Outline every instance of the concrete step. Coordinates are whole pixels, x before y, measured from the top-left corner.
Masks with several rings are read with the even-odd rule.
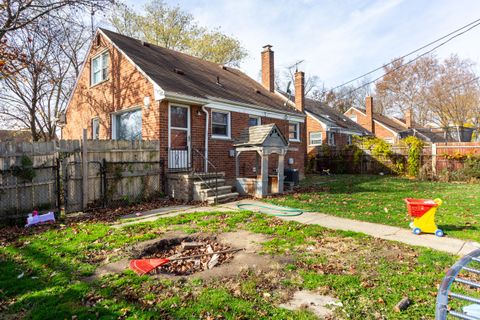
[[[192,176],[197,180],[204,179],[202,180],[209,179],[214,179],[215,177],[220,178],[224,178],[225,176],[225,172],[212,173],[212,172],[205,173],[201,172],[195,172],[197,173],[192,173]]]
[[[223,203],[235,200],[239,195],[239,193],[235,192],[225,194],[217,196],[217,203]],[[215,196],[210,196],[212,197],[209,197],[205,200],[209,203],[207,204],[215,204]]]
[[[218,179],[211,179],[194,181],[194,187],[197,188],[205,189],[210,187],[214,187],[216,182],[219,187],[225,185],[225,179],[220,179],[220,178]]]
[[[215,188],[211,188],[209,189],[203,189],[199,190],[199,193],[204,197],[210,197],[215,195],[216,190]],[[232,191],[232,186],[224,185],[226,186],[220,186],[216,189],[218,189],[218,195],[221,195],[229,193]]]

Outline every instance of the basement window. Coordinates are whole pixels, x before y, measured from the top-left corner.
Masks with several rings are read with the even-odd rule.
[[[134,109],[136,110],[131,110],[117,113],[112,115],[112,139],[117,140],[142,140],[142,120],[141,109]]]
[[[322,132],[310,132],[309,137],[309,145],[312,146],[318,146],[322,145],[323,141],[323,136]]]
[[[297,122],[290,122],[289,125],[289,140],[299,142],[300,140],[300,124]]]
[[[100,83],[107,80],[108,78],[108,65],[109,55],[107,50],[99,55],[93,58],[92,57],[91,66],[91,84],[92,86]]]
[[[230,121],[230,112],[220,111],[212,111],[212,137],[214,138],[225,139],[229,139],[231,134]]]

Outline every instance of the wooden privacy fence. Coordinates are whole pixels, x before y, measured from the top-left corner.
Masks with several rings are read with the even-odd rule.
[[[408,156],[408,148],[396,146],[392,148],[394,155],[390,157],[373,156],[370,150],[361,150],[361,153],[356,153],[351,149],[337,148],[333,147],[329,148],[327,153],[320,153],[311,158],[311,168],[314,172],[323,173],[353,173],[368,174],[389,173],[406,173]],[[454,172],[464,168],[468,157],[475,157],[480,158],[480,142],[472,143],[440,143],[425,146],[422,151],[420,162],[423,173],[433,177],[435,177],[446,171]]]
[[[126,204],[161,196],[165,189],[165,171],[163,162],[160,158],[158,141],[132,141],[88,140],[63,140],[55,142],[16,143],[0,143],[0,221],[24,219],[26,215],[34,209],[59,211],[62,206],[67,213],[100,207]]]

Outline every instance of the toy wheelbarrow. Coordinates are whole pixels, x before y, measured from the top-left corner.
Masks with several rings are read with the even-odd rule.
[[[139,259],[131,260],[128,267],[139,275],[143,275],[148,273],[157,268],[171,262],[171,261],[184,260],[202,257],[203,256],[236,252],[244,249],[240,248],[234,248],[236,249],[231,249],[220,251],[195,255],[188,256],[175,258],[161,258],[143,259]]]
[[[442,205],[442,200],[438,198],[434,200],[426,199],[420,199],[406,198],[405,201],[407,205],[407,209],[410,216],[414,217],[414,221],[410,223],[410,227],[413,233],[417,235],[421,233],[430,233],[434,234],[439,237],[442,237],[444,234],[443,230],[439,229],[438,228],[435,222],[435,216],[437,208]]]

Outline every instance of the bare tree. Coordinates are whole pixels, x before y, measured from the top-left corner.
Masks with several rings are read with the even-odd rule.
[[[43,20],[51,19],[56,21],[63,18],[68,19],[75,17],[81,16],[86,9],[95,10],[103,10],[115,0],[0,0],[0,79],[9,76],[21,67],[25,65],[24,53],[19,51],[14,39],[17,32]],[[61,12],[67,9],[73,11],[71,17],[62,16]]]
[[[438,71],[439,65],[438,60],[432,55],[428,55],[418,59],[413,63],[404,66],[403,60],[397,60],[385,67],[384,70],[386,74],[380,81],[376,83],[376,97],[381,110],[385,113],[405,116],[407,110],[412,109],[416,124],[424,125],[430,122],[432,117],[427,100],[428,91],[432,84]]]
[[[456,55],[452,55],[439,67],[437,76],[429,89],[427,97],[428,105],[429,109],[434,116],[432,120],[444,128],[451,125],[460,126],[473,123],[478,116],[478,105],[480,93],[478,86],[478,78],[473,69],[474,64],[471,60],[461,59]]]
[[[2,0],[0,4],[0,40],[3,40],[4,36],[9,32],[21,29],[34,22],[38,19],[47,15],[58,11],[66,7],[78,8],[93,7],[101,8],[102,9],[113,2],[113,0]]]
[[[371,86],[367,84],[369,83],[369,79],[366,78],[353,85],[340,87],[336,90],[330,90],[324,87],[317,87],[314,91],[312,97],[317,100],[322,101],[327,105],[342,113],[346,112],[351,107],[363,107],[365,102],[365,96],[372,95]],[[381,110],[376,107],[376,112],[381,112]]]
[[[191,14],[182,10],[179,6],[168,6],[164,1],[158,0],[151,0],[144,5],[144,12],[139,13],[130,8],[126,5],[121,3],[114,7],[109,18],[110,24],[115,28],[117,32],[133,37],[170,49],[187,53],[200,58],[221,64],[227,64],[237,66],[247,55],[247,53],[238,40],[221,32],[218,28],[212,30],[199,26]]]
[[[33,141],[55,139],[57,130],[56,121],[57,114],[65,108],[76,78],[79,74],[86,45],[90,35],[86,27],[80,23],[60,19],[55,21],[43,20],[17,31],[12,43],[12,47],[25,55],[25,63],[10,76],[0,80],[0,87],[3,93],[0,97],[0,118],[9,123],[11,127],[21,127],[30,129]]]
[[[275,85],[276,89],[280,91],[285,92],[289,89],[294,95],[295,85],[294,87],[295,81],[295,68],[286,68],[282,70],[275,72]],[[316,90],[320,89],[320,78],[315,75],[309,75],[307,74],[305,78],[305,96],[312,96]]]

